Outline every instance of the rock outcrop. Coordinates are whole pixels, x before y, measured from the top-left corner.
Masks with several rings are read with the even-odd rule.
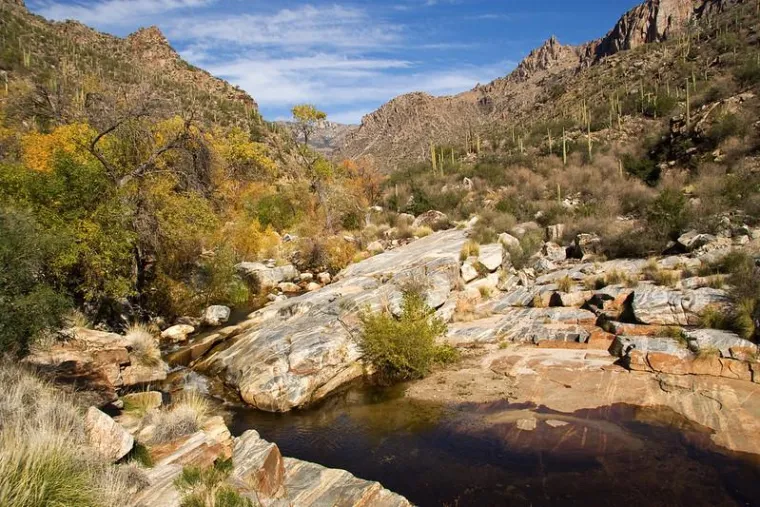
[[[130,353],[132,346],[126,337],[112,333],[77,328],[68,330],[68,339],[56,342],[50,348],[34,350],[24,361],[59,382],[86,388],[99,394],[103,403],[115,400],[117,389],[164,380],[167,374],[167,366],[164,362],[148,365],[135,364]]]
[[[306,405],[322,398],[341,385],[363,375],[362,355],[355,337],[359,331],[358,314],[366,309],[390,308],[393,301],[400,299],[400,287],[410,279],[427,277],[438,281],[427,300],[435,306],[443,305],[459,280],[459,252],[466,239],[464,232],[455,230],[435,234],[398,249],[378,255],[348,268],[330,286],[267,307],[250,315],[243,331],[228,338],[229,346],[203,360],[198,366],[212,374],[218,375],[238,390],[244,401],[260,409],[270,411],[285,411]]]

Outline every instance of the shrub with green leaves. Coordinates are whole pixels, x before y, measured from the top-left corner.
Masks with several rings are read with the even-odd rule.
[[[60,325],[62,318],[68,307],[68,300],[49,280],[48,263],[58,250],[57,238],[43,231],[32,217],[25,213],[0,208],[0,313],[3,317],[0,321],[0,353],[25,353],[34,340],[43,331]]]
[[[402,312],[398,320],[388,310],[378,313],[363,312],[360,317],[363,327],[360,339],[360,345],[368,362],[375,366],[383,378],[391,380],[403,380],[421,378],[428,374],[433,364],[451,362],[456,356],[456,351],[449,346],[436,345],[436,339],[447,331],[446,323],[434,315],[435,311],[428,306],[421,294],[413,292],[405,292],[403,296]]]
[[[243,497],[226,482],[232,471],[232,460],[219,460],[211,467],[203,468],[190,466],[184,468],[181,474],[175,481],[175,486],[184,494],[181,503],[181,507],[254,507],[250,500]]]

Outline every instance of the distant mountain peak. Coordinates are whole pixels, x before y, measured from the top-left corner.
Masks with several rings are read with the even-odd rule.
[[[518,66],[512,74],[513,79],[522,80],[527,79],[537,72],[548,70],[558,66],[565,66],[568,64],[577,64],[578,60],[578,52],[576,48],[571,46],[562,45],[559,41],[556,36],[553,35],[539,47],[533,50]]]

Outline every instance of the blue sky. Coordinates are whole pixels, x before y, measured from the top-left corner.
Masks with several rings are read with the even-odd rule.
[[[576,44],[605,35],[622,13],[637,4],[640,0],[522,0],[357,0],[353,2],[312,0],[27,0],[27,6],[34,12],[56,20],[75,19],[103,31],[124,37],[141,26],[157,25],[185,59],[247,90],[257,101],[266,119],[286,119],[293,104],[309,102],[326,111],[333,121],[358,124],[362,116],[399,94],[420,90],[436,95],[454,94],[508,74],[523,57],[553,34],[564,44]]]

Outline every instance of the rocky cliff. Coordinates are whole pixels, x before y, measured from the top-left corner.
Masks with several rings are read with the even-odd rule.
[[[536,110],[540,108],[559,78],[567,80],[584,73],[584,69],[599,65],[608,57],[650,43],[661,42],[672,38],[683,31],[690,22],[722,10],[737,2],[733,0],[648,0],[623,15],[610,32],[600,39],[576,47],[563,45],[554,36],[532,52],[507,76],[457,95],[445,97],[432,97],[423,93],[414,93],[395,98],[376,111],[364,117],[360,128],[348,136],[346,144],[339,152],[340,156],[351,158],[368,155],[376,157],[387,169],[392,170],[399,162],[410,159],[423,159],[427,157],[429,143],[463,145],[466,132],[473,131],[505,122],[517,123],[520,119],[533,118]]]

